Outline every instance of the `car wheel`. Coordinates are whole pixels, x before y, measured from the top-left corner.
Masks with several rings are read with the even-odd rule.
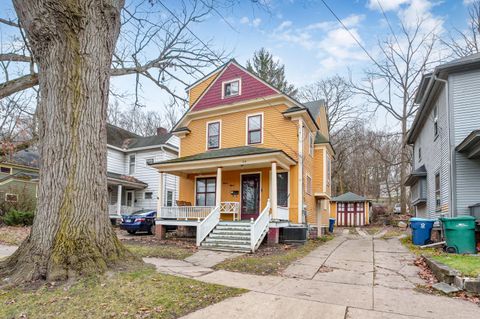
[[[153,235],[153,227],[154,227],[152,224],[148,230],[148,234],[150,235]]]
[[[126,231],[130,234],[134,235],[136,232],[137,231],[131,230]]]

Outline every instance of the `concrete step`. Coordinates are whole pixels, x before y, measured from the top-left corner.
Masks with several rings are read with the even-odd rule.
[[[221,245],[227,244],[242,245],[250,245],[250,239],[229,239],[215,238],[207,237],[204,242],[213,243],[215,243]]]
[[[251,252],[250,248],[247,249],[243,248],[237,248],[222,246],[200,246],[199,249],[206,250],[221,251],[228,252],[232,252],[247,253]]]
[[[223,226],[249,226],[252,224],[248,221],[220,221],[218,224],[218,225]]]
[[[227,235],[244,236],[250,236],[251,232],[249,231],[238,231],[220,230],[214,229],[211,234]]]
[[[209,233],[211,234],[207,237],[213,238],[226,239],[239,239],[250,240],[251,236],[250,237],[250,233],[246,234],[240,233],[241,234],[222,233]]]
[[[248,226],[223,226],[219,225],[214,229],[223,230],[233,230],[231,231],[237,230],[250,231],[251,228]]]
[[[221,244],[209,242],[202,242],[201,247],[208,249],[215,249],[219,250],[230,251],[234,250],[236,251],[240,250],[245,251],[251,251],[250,246],[251,245],[233,244],[229,243]]]

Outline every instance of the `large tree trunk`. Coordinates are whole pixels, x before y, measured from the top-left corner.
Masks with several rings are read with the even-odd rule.
[[[39,69],[40,99],[38,109],[39,148],[41,159],[37,210],[30,236],[10,258],[0,264],[0,276],[7,277],[13,282],[37,280],[56,280],[105,271],[109,267],[121,264],[128,260],[137,259],[126,250],[117,238],[109,222],[107,208],[106,158],[106,115],[109,91],[109,71],[113,52],[120,29],[120,12],[124,4],[123,0],[74,0],[70,1],[14,0],[14,5],[21,25],[25,31]]]

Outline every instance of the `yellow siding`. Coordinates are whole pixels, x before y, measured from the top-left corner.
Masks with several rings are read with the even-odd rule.
[[[337,207],[336,202],[330,202],[330,218],[335,218],[336,220],[337,216]]]
[[[196,85],[189,90],[189,106],[192,106],[202,94],[205,90],[215,79],[219,73],[221,71],[218,71]]]
[[[318,148],[314,150],[314,160],[313,181],[313,185],[314,193],[323,193],[324,191],[323,185],[324,181],[324,165],[326,165],[324,162],[324,154],[325,150],[324,148],[318,149]]]
[[[195,120],[189,123],[188,127],[192,132],[181,139],[181,157],[201,153],[206,151],[206,123],[212,121],[221,120],[221,148],[226,148],[237,147],[246,145],[246,118],[248,114],[254,114],[263,112],[264,127],[263,134],[263,144],[258,144],[252,145],[257,147],[274,148],[283,150],[294,159],[297,160],[297,156],[296,151],[298,147],[297,130],[296,124],[282,115],[281,112],[288,108],[284,105],[278,106],[267,106],[252,110],[240,111],[232,113]]]
[[[303,162],[304,166],[304,190],[304,204],[306,205],[307,217],[307,222],[310,224],[317,224],[317,213],[315,200],[313,183],[314,177],[314,169],[313,171],[314,164],[313,157],[310,153],[310,149],[309,140],[310,131],[306,128],[304,129],[303,148],[303,152],[304,158]],[[307,175],[312,179],[312,189],[311,194],[307,194]]]
[[[363,203],[365,204],[365,209],[364,207],[365,215],[365,222],[368,226],[369,222],[369,203],[367,202]]]
[[[320,132],[326,137],[329,137],[328,124],[327,118],[326,109],[325,107],[320,107],[320,110],[317,122],[320,128]]]

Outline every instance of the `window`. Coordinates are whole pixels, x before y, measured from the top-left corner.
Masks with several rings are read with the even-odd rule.
[[[145,192],[144,197],[146,199],[152,199],[153,197],[153,193],[151,192]]]
[[[434,135],[435,139],[437,137],[439,132],[438,131],[438,106],[436,105],[433,110],[433,121]]]
[[[196,181],[196,206],[215,206],[216,181],[216,178],[198,178]]]
[[[309,153],[312,157],[314,154],[314,133],[310,133],[309,136]]]
[[[166,200],[166,206],[168,207],[173,206],[173,191],[169,190],[167,191]]]
[[[307,175],[306,180],[306,193],[311,195],[312,193],[312,179],[311,177]]]
[[[327,155],[327,181],[327,185],[328,187],[331,183],[331,160],[329,156]]]
[[[0,172],[6,174],[11,174],[11,169],[10,167],[0,166]]]
[[[16,194],[6,193],[5,196],[5,201],[10,202],[18,202],[18,195]]]
[[[422,159],[421,147],[419,147],[418,152],[418,160],[421,161]]]
[[[348,203],[347,206],[347,211],[352,211],[356,210],[354,208],[354,203]]]
[[[236,96],[240,94],[240,81],[238,78],[237,80],[233,80],[228,82],[225,82],[223,85],[223,96],[224,98],[234,96]]]
[[[247,126],[248,124],[248,144],[258,144],[262,143],[262,115],[255,115],[251,116],[248,116],[247,121],[248,121]]]
[[[364,210],[364,203],[358,203],[357,202],[356,207],[357,212],[363,212]]]
[[[277,173],[277,206],[282,207],[288,207],[288,172],[280,172],[282,173]]]
[[[341,212],[345,211],[345,204],[343,203],[339,203],[337,204],[338,206],[338,211],[343,211]]]
[[[129,156],[129,175],[133,175],[135,172],[135,155],[133,154]]]
[[[435,176],[435,206],[437,211],[441,209],[441,205],[440,188],[440,175],[438,172]]]
[[[218,149],[220,146],[220,122],[211,122],[213,123],[208,123],[207,130],[208,131],[207,136],[207,148],[210,149]]]
[[[146,165],[150,165],[154,163],[154,158],[147,158],[146,161]]]

